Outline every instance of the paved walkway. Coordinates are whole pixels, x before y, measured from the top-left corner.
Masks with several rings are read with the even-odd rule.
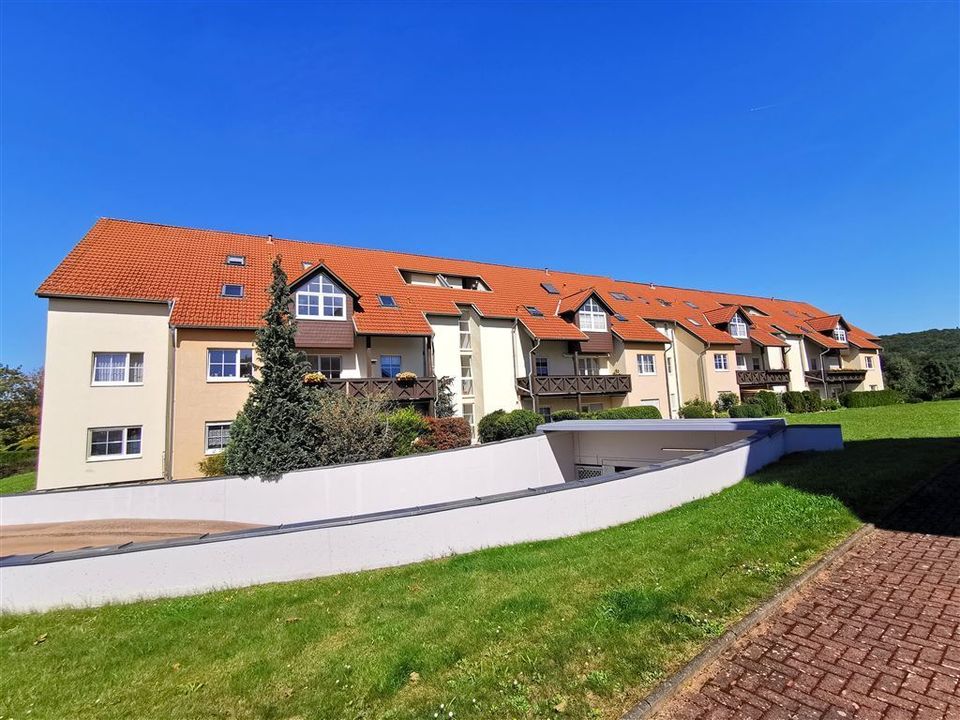
[[[865,720],[960,720],[960,467],[955,467],[912,497],[903,508],[781,609],[708,667],[703,675],[656,716],[658,720],[721,720],[737,718],[764,720],[860,719]]]

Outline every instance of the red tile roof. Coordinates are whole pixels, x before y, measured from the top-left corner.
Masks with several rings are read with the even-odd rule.
[[[584,340],[586,336],[568,319],[560,316],[561,310],[594,292],[609,309],[626,317],[626,323],[610,318],[611,329],[625,340],[662,343],[668,341],[648,321],[675,322],[708,344],[736,345],[739,341],[713,326],[706,313],[713,317],[727,305],[755,308],[764,315],[749,315],[753,332],[777,333],[776,325],[791,334],[804,334],[799,328],[810,319],[824,317],[826,313],[806,303],[643,284],[594,276],[274,238],[101,218],[36,291],[41,295],[173,301],[172,326],[257,328],[266,307],[271,261],[279,254],[290,279],[304,275],[304,263],[322,264],[359,295],[354,320],[359,334],[432,335],[426,315],[460,315],[459,306],[472,305],[482,317],[516,319],[535,336],[544,339]],[[401,277],[400,269],[482,278],[492,291],[410,285]],[[245,285],[244,298],[225,298],[219,293],[224,282]],[[380,308],[377,294],[394,295],[398,308]],[[245,266],[225,265],[226,255],[245,255]],[[549,294],[540,283],[552,283],[561,295]],[[544,316],[530,315],[524,306],[536,306]],[[867,332],[856,330],[859,341],[870,343]],[[616,299],[611,292],[625,293],[631,300]],[[658,298],[672,304],[662,307]]]

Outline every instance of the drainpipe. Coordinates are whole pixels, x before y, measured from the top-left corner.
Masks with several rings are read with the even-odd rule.
[[[703,351],[700,355],[700,382],[702,394],[701,395],[701,400],[708,402],[707,396],[706,369],[703,361],[711,346],[710,342],[708,341]]]
[[[828,388],[826,380],[826,373],[825,366],[823,360],[824,355],[830,352],[829,348],[819,355],[819,361],[824,394],[828,396]]]
[[[168,368],[166,402],[166,418],[165,427],[166,433],[163,463],[163,473],[165,481],[172,481],[172,470],[174,435],[174,412],[176,381],[176,361],[177,327],[169,327],[169,334],[171,342],[168,357]]]
[[[541,343],[540,337],[537,337],[535,346],[534,344],[529,352],[530,364],[530,368],[528,372],[528,383],[529,391],[531,396],[533,412],[537,412],[539,404],[539,399],[537,393],[534,392],[533,378],[535,374],[535,353]]]

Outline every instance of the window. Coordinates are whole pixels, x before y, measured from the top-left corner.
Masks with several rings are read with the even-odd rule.
[[[632,301],[631,297],[626,294],[622,292],[617,291],[610,293],[611,297],[615,299],[628,302]]]
[[[714,365],[716,371],[724,371],[728,370],[728,359],[726,354],[720,353],[714,353]]]
[[[330,356],[314,354],[308,354],[307,358],[313,372],[319,372],[329,379],[336,379],[340,378],[342,370],[342,360],[341,356]]]
[[[687,318],[687,319],[692,325],[697,326],[701,326],[701,323],[699,322],[693,318]]]
[[[530,315],[537,317],[542,317],[543,313],[537,307],[533,306],[525,306],[525,308]]]
[[[462,416],[469,425],[471,429],[471,436],[475,436],[474,417],[474,403],[463,403],[462,408]]]
[[[213,423],[207,423],[205,427],[205,454],[209,455],[221,453],[226,447],[229,441],[231,424],[230,422],[217,422]]]
[[[745,371],[749,369],[748,364],[748,357],[743,354],[736,354],[736,364],[737,370]]]
[[[142,384],[143,376],[144,353],[94,353],[92,383],[94,385],[109,385]]]
[[[587,376],[594,376],[599,375],[599,362],[597,358],[589,357],[578,357],[578,371],[580,375]]]
[[[551,283],[545,283],[541,283],[541,287],[549,294],[559,294],[559,292],[555,286]]]
[[[537,377],[544,377],[549,375],[549,365],[548,358],[544,357],[535,357],[535,372]]]
[[[627,318],[626,317],[619,313],[615,313],[614,316],[619,322],[627,322]]]
[[[601,332],[607,330],[607,319],[606,314],[594,298],[590,297],[584,304],[579,311],[579,329],[586,331],[592,331]]]
[[[865,367],[868,369],[873,369],[874,365],[873,361],[873,357],[869,355],[864,356],[865,363]]]
[[[239,266],[245,266],[245,256],[239,255],[228,255],[226,258],[226,265]]]
[[[472,373],[472,359],[470,355],[461,355],[461,394],[465,396],[472,396],[474,392]]]
[[[637,354],[638,372],[641,375],[653,375],[656,373],[655,366],[655,358],[653,354]]]
[[[89,429],[88,460],[94,460],[124,458],[141,456],[142,427],[136,426],[134,427],[97,428]]]
[[[208,354],[208,368],[207,377],[208,381],[235,381],[252,377],[252,349],[209,349]]]
[[[452,288],[452,285],[448,279],[442,274],[437,274],[437,282],[442,286],[446,288]]]
[[[401,371],[401,355],[381,355],[380,358],[381,376],[385,378],[395,378]]]
[[[752,360],[752,364],[753,370],[754,370],[758,371],[762,369],[761,366],[761,359],[758,357],[753,357]]]
[[[391,295],[384,295],[380,294],[378,298],[380,306],[386,308],[398,308],[395,298]]]
[[[244,295],[244,289],[243,285],[237,284],[224,284],[222,287],[222,296],[232,298],[242,298]]]
[[[672,302],[670,302],[666,300],[661,298],[657,298],[657,302],[662,306],[664,307],[668,307],[672,306]]]
[[[845,329],[838,324],[834,330],[834,337],[837,341],[842,342],[847,342],[847,337]]]
[[[667,355],[666,360],[666,369],[669,375],[673,373],[673,358]]]
[[[309,317],[339,320],[346,320],[346,297],[343,291],[333,283],[323,274],[319,274],[302,286],[296,293],[297,317]]]
[[[472,340],[470,330],[469,318],[460,318],[459,323],[460,350],[472,350]]]
[[[542,416],[547,423],[552,422],[552,414],[551,407],[547,406],[540,406],[538,409],[538,413]]]
[[[748,337],[748,328],[746,323],[742,317],[738,314],[734,314],[728,325],[730,333],[733,337],[741,339]]]
[[[691,308],[696,309],[698,309],[698,305],[691,301],[685,299],[684,304]]]
[[[313,263],[307,261],[303,261],[302,263],[302,267],[305,271],[306,270],[310,269],[313,265]]]

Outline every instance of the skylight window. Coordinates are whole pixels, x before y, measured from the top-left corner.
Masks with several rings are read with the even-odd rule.
[[[701,326],[701,323],[696,320],[692,318],[687,318],[690,323],[695,326]]]
[[[657,300],[660,305],[664,307],[668,307],[672,306],[672,302],[670,302],[661,298],[657,298]]]
[[[696,309],[698,309],[698,305],[691,301],[685,299],[684,304],[691,308]]]
[[[309,269],[313,266],[313,262],[303,261],[302,263],[302,267],[305,271]]]
[[[377,296],[381,307],[388,308],[397,308],[398,306],[394,296],[381,294]]]
[[[244,286],[239,284],[224,284],[222,287],[222,296],[233,298],[242,298],[244,295]]]
[[[239,255],[228,255],[226,258],[226,264],[233,266],[243,266],[246,264],[246,260],[245,256]]]
[[[620,322],[627,322],[627,318],[623,315],[619,313],[615,313],[614,315],[615,319],[619,321]]]
[[[545,282],[541,283],[541,287],[549,294],[559,294],[559,292],[555,286],[551,283]]]
[[[615,299],[623,301],[628,301],[626,302],[632,301],[632,298],[626,294],[618,291],[610,292],[611,297]]]
[[[543,315],[542,311],[535,306],[525,306],[525,308],[531,316],[542,317]]]

